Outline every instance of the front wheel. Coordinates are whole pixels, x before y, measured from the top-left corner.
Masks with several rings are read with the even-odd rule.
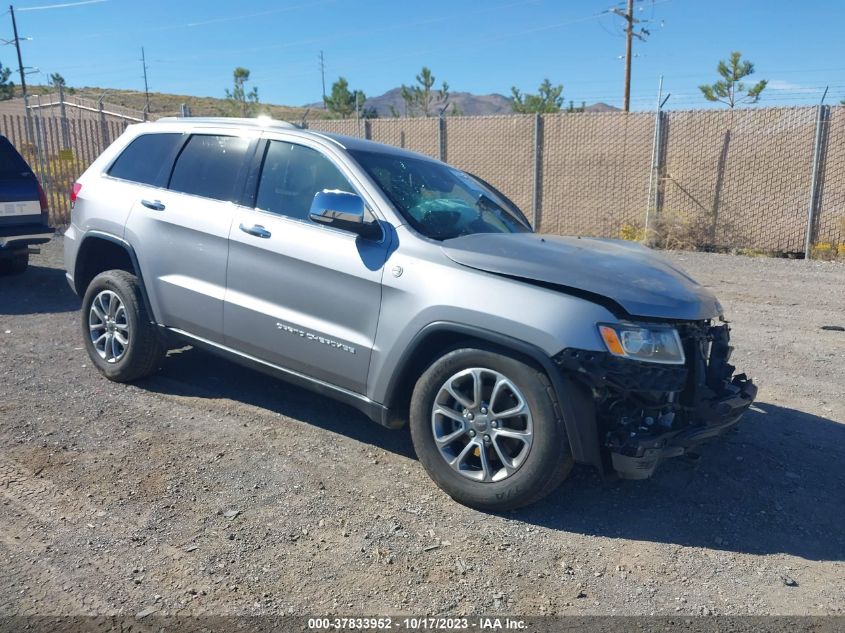
[[[548,378],[541,370],[509,356],[480,349],[459,349],[441,356],[419,379],[412,394],[410,422],[412,438],[419,459],[436,484],[460,503],[483,510],[498,511],[513,509],[533,503],[555,490],[572,469],[573,460],[561,413]]]

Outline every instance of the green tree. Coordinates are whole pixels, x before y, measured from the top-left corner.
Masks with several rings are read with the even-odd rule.
[[[5,67],[0,62],[0,101],[11,99],[14,97],[14,83],[9,80],[11,73],[11,68]]]
[[[360,115],[365,118],[371,118],[371,109],[365,109],[364,104],[366,100],[366,96],[363,91],[358,90],[350,91],[348,82],[345,78],[341,77],[332,85],[331,94],[325,98],[325,104],[328,111],[343,118],[348,118],[356,113],[356,105]]]
[[[711,85],[704,85],[698,86],[705,99],[712,102],[721,102],[732,108],[742,103],[756,103],[767,84],[767,80],[762,80],[749,87],[742,80],[754,73],[753,63],[747,60],[742,60],[741,52],[735,51],[731,53],[729,61],[720,61],[717,67],[717,72],[722,78]]]
[[[546,77],[538,89],[538,94],[522,94],[518,88],[512,86],[512,108],[515,113],[554,113],[560,111],[564,100],[563,95],[563,85],[553,86]]]
[[[66,82],[62,75],[58,73],[53,73],[49,75],[49,81],[52,86],[57,89],[61,87],[66,87]]]
[[[248,69],[241,67],[236,67],[233,72],[233,77],[234,85],[232,90],[225,89],[226,98],[231,104],[235,113],[244,116],[248,116],[254,113],[259,102],[258,93],[258,87],[253,87],[247,92],[245,84],[249,81],[250,73]]]
[[[407,115],[412,116],[421,115],[427,117],[437,114],[445,113],[449,105],[449,87],[447,82],[443,81],[440,90],[433,89],[436,79],[429,68],[423,67],[420,74],[416,75],[417,85],[407,86],[403,84],[401,88],[401,95],[405,103]]]

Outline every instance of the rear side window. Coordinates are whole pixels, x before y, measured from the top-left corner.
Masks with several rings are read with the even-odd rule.
[[[181,143],[182,135],[177,133],[164,133],[160,134],[147,134],[140,136],[130,143],[113,164],[108,173],[114,177],[144,184],[156,184],[157,178],[162,167],[176,149],[177,144]]]
[[[177,159],[171,178],[169,188],[176,191],[224,201],[236,201],[238,197],[235,188],[239,173],[243,166],[247,150],[250,144],[249,139],[230,136],[210,135],[194,135],[189,140]]]
[[[30,175],[31,171],[27,164],[8,140],[4,137],[0,136],[0,178],[4,179],[17,178]]]
[[[324,189],[345,191],[351,193],[355,191],[337,167],[324,156],[314,149],[281,141],[270,140],[265,157],[256,202],[257,208],[300,220],[308,220],[311,204],[316,194]]]

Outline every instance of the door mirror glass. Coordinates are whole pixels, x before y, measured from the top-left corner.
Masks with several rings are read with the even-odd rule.
[[[323,190],[315,194],[310,209],[309,217],[314,222],[353,232],[367,238],[378,238],[381,233],[380,227],[376,221],[368,220],[365,203],[361,197],[355,194],[338,190]]]

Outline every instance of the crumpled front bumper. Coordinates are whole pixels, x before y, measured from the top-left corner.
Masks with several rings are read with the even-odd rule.
[[[606,353],[573,349],[564,350],[554,358],[560,368],[590,389],[595,397],[598,433],[607,467],[624,479],[644,479],[650,477],[663,459],[682,455],[700,443],[725,433],[736,426],[757,395],[757,386],[744,374],[734,375],[735,367],[728,362],[733,349],[729,344],[729,327],[725,324],[712,326],[708,321],[677,324],[687,359],[685,365],[661,365],[615,357]]]
[[[611,450],[610,454],[614,471],[623,479],[644,479],[650,477],[662,460],[682,455],[700,443],[723,434],[736,426],[742,415],[751,405],[756,397],[757,386],[743,374],[734,377],[731,385],[737,388],[738,392],[700,403],[700,414],[709,421],[699,425],[692,425],[655,436],[638,437],[635,441],[627,443],[623,450]]]

